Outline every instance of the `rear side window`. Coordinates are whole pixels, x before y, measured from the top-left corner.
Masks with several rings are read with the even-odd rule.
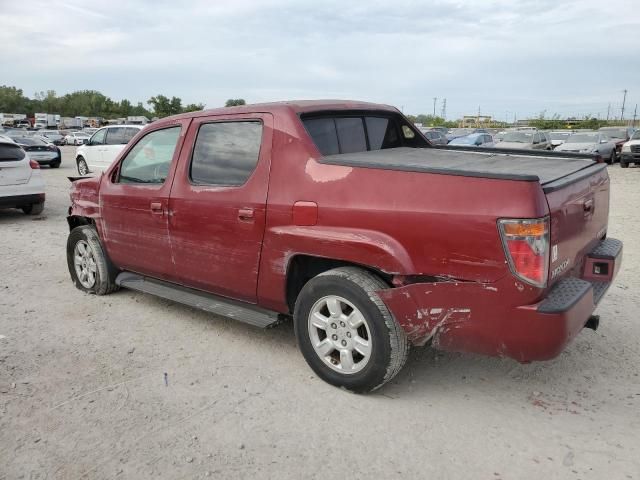
[[[365,151],[367,150],[367,146],[364,129],[363,120],[361,117],[355,117],[351,118],[336,118],[335,121],[339,144],[341,153],[352,153]]]
[[[178,126],[150,132],[139,140],[128,153],[121,163],[119,179],[119,183],[146,184],[163,184],[168,174],[170,165],[174,155],[181,128]]]
[[[25,157],[25,153],[22,148],[17,145],[8,144],[0,143],[0,161],[17,161],[21,160]]]
[[[108,128],[107,131],[105,144],[109,145],[117,145],[126,144],[125,137],[125,128],[115,127],[117,128]]]
[[[340,153],[335,123],[333,118],[321,118],[317,119],[309,119],[304,121],[304,125],[318,148],[323,155],[332,155]]]
[[[231,186],[239,186],[246,182],[257,166],[262,137],[262,123],[257,121],[251,121],[239,122],[224,122],[204,124],[200,126],[195,144],[192,158],[190,176],[193,183],[197,184]]]

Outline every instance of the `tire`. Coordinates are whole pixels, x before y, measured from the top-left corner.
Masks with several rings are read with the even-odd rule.
[[[381,279],[365,270],[354,267],[342,267],[322,273],[308,281],[297,298],[294,313],[294,324],[297,341],[304,358],[315,373],[327,383],[358,393],[371,392],[389,381],[400,371],[407,359],[409,347],[405,332],[394,319],[388,309],[375,292],[388,287]],[[360,318],[359,327],[350,326],[350,322],[357,323]],[[333,304],[333,315],[328,307]],[[318,322],[323,328],[317,327]]]
[[[612,164],[611,165],[615,164],[616,160],[616,152],[614,148],[611,153],[610,158],[608,163]]]
[[[50,163],[50,168],[59,168],[61,164],[61,161],[58,161]]]
[[[21,207],[22,211],[26,214],[36,216],[34,215],[39,215],[43,212],[44,206],[44,202],[40,202],[42,203],[36,203]]]
[[[106,295],[119,289],[115,282],[118,271],[105,254],[98,235],[94,227],[86,225],[74,228],[69,234],[67,242],[67,264],[74,285],[81,291],[98,295]]]
[[[76,161],[77,163],[77,170],[79,175],[84,176],[88,174],[89,170],[85,159],[81,156],[79,156]]]
[[[629,163],[625,161],[621,158],[620,160],[620,164],[621,168],[627,168],[629,167]]]

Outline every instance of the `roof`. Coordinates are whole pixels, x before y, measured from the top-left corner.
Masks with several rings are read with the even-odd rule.
[[[250,104],[241,106],[227,107],[191,112],[186,113],[164,118],[159,120],[187,118],[209,115],[236,114],[251,113],[260,112],[271,113],[279,111],[292,111],[297,114],[313,112],[323,110],[380,110],[398,112],[397,108],[388,105],[349,100],[328,99],[326,100],[297,100]]]

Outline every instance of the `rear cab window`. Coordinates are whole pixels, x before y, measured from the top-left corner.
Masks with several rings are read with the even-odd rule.
[[[300,118],[315,145],[324,156],[331,155],[353,153],[399,147],[428,147],[429,145],[422,136],[416,135],[415,130],[399,115],[395,115],[391,112],[380,113],[376,112],[341,112],[339,113],[316,113],[304,115]]]

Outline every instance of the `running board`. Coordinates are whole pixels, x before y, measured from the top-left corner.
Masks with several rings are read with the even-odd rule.
[[[181,286],[129,272],[121,272],[116,279],[116,284],[122,287],[150,294],[212,313],[244,322],[260,328],[266,328],[279,323],[280,318],[278,313],[263,309],[259,307]]]

